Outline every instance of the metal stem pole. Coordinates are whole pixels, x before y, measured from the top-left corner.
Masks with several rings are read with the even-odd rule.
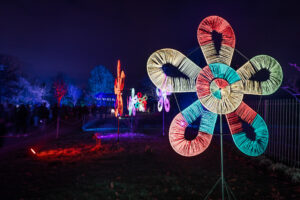
[[[225,182],[224,178],[223,161],[223,138],[222,121],[222,114],[220,114],[220,140],[221,156],[221,184],[222,196],[222,200],[224,200],[224,188]],[[218,184],[219,180],[218,178],[218,180],[211,190],[210,191],[206,196],[205,199],[209,198],[208,197],[214,189],[217,184]],[[226,185],[226,190],[228,194],[228,190],[230,190],[233,197],[235,199],[234,195],[227,184]],[[180,109],[179,105],[177,101],[176,95],[173,93],[178,107],[180,111]],[[163,111],[163,136],[164,134],[164,109]]]
[[[119,144],[119,115],[118,118],[118,135],[117,144]]]
[[[217,184],[221,181],[222,199],[223,200],[224,200],[225,192],[224,194],[224,189],[226,189],[228,199],[236,199],[232,191],[229,186],[226,182],[224,177],[223,162],[223,138],[222,121],[222,114],[220,114],[220,143],[221,161],[221,175],[220,177],[215,184],[207,194],[204,199],[205,200],[207,200],[210,195],[214,190],[215,189]]]
[[[58,138],[59,132],[59,128],[60,114],[60,99],[58,102],[58,106],[57,119],[57,127],[56,134],[56,138]]]
[[[223,163],[223,142],[222,127],[222,114],[220,114],[220,138],[221,154],[221,184],[222,196],[222,200],[224,200],[224,178]]]
[[[131,128],[131,132],[133,132],[133,127],[132,123],[133,119],[132,120],[133,116],[132,118],[133,113],[130,117],[130,122],[131,126],[130,124]]]
[[[165,132],[164,127],[164,107],[163,109],[163,137],[165,134],[164,130]]]
[[[57,120],[57,127],[56,134],[56,138],[58,138],[59,134],[59,128],[60,114],[60,102],[59,100],[58,107]]]

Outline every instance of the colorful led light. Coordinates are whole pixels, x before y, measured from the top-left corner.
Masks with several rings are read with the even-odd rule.
[[[145,112],[147,108],[147,99],[148,99],[147,95],[142,96],[142,94],[143,93],[139,92],[137,94],[137,102],[135,104],[136,109],[141,112]]]
[[[156,88],[156,93],[159,99],[158,102],[158,110],[160,113],[163,109],[164,108],[166,112],[169,112],[170,110],[170,104],[169,100],[167,96],[171,94],[171,93],[164,89],[165,90],[161,90],[158,88]]]
[[[171,86],[171,92],[191,92],[196,91],[199,100],[195,102],[180,113],[174,118],[171,124],[169,132],[169,138],[171,145],[176,152],[184,156],[194,156],[203,152],[208,146],[211,140],[216,120],[218,114],[225,114],[235,144],[242,152],[250,156],[257,156],[262,154],[266,149],[268,142],[268,129],[263,119],[253,110],[242,101],[244,94],[265,95],[269,95],[275,92],[281,84],[283,77],[282,69],[279,63],[272,57],[265,55],[256,56],[246,63],[236,71],[230,67],[235,47],[235,35],[232,28],[228,22],[222,18],[217,16],[211,16],[202,20],[198,28],[197,38],[205,58],[208,65],[202,69],[202,70],[185,56],[176,50],[172,49],[162,49],[155,52],[148,58],[147,67],[148,74],[151,80],[158,88],[162,90],[166,89],[165,83]],[[198,135],[194,140],[188,140],[184,137],[184,133],[187,126],[192,123],[201,115],[201,118]],[[176,77],[169,77],[163,72],[162,67],[166,64],[171,64],[188,77],[187,79]],[[269,71],[269,78],[265,81],[257,81],[249,79],[262,69]],[[249,139],[244,131],[240,119],[251,125],[254,129],[255,135],[255,139]],[[214,30],[222,35],[221,47],[218,53],[212,38],[212,34]],[[208,110],[204,112],[202,105]]]
[[[131,96],[128,98],[127,103],[127,108],[129,112],[129,116],[133,115],[134,117],[136,114],[136,109],[135,104],[136,104],[138,100],[137,95],[135,95],[135,90],[133,87],[131,90]]]

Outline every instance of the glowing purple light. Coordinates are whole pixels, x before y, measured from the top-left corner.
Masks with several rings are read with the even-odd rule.
[[[170,103],[168,98],[166,97],[172,93],[169,92],[165,89],[162,90],[158,88],[156,88],[156,93],[159,98],[158,105],[158,111],[161,112],[164,106],[166,112],[169,112],[170,110]]]
[[[115,138],[117,137],[117,133],[112,133],[103,135],[99,133],[95,133],[96,138],[99,139],[108,139]],[[122,133],[118,136],[120,136],[120,138],[124,138],[139,137],[145,137],[145,135],[144,134],[132,133]]]

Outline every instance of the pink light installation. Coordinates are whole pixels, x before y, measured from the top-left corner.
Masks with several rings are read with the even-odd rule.
[[[158,104],[158,111],[161,112],[163,108],[164,108],[166,112],[169,112],[170,110],[170,104],[169,100],[167,96],[169,96],[171,93],[166,90],[161,90],[158,88],[156,88],[156,93],[159,99]]]

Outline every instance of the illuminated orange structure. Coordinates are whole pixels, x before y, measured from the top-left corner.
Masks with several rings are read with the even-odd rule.
[[[123,105],[122,92],[124,88],[124,86],[125,74],[123,70],[121,72],[121,67],[120,60],[118,60],[117,69],[117,78],[115,79],[114,88],[114,92],[116,95],[115,113],[115,116],[118,117],[118,116],[122,116],[123,112]]]

